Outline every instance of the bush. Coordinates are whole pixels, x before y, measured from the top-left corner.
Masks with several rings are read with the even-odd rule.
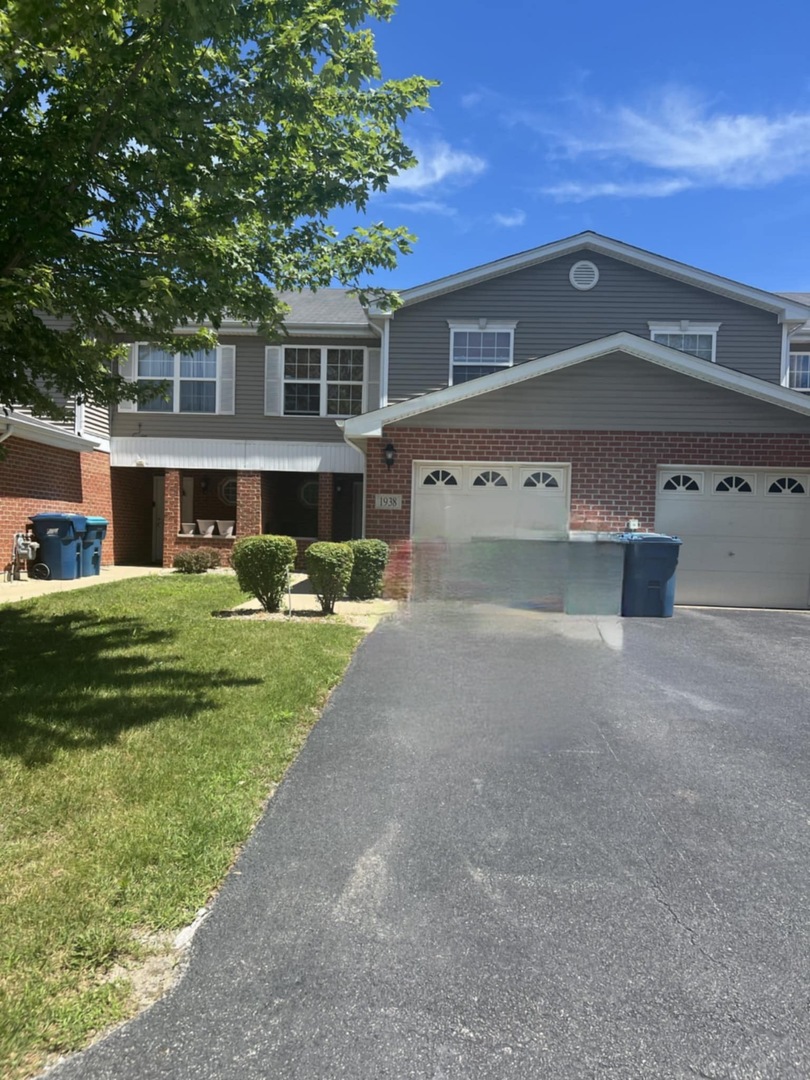
[[[349,542],[354,556],[352,572],[347,592],[350,599],[362,600],[373,599],[380,596],[382,591],[384,574],[388,560],[389,548],[384,541],[372,539],[362,539]]]
[[[267,612],[277,612],[287,587],[289,570],[293,566],[297,553],[297,543],[291,536],[261,535],[242,538],[234,544],[230,563],[236,573],[239,588],[258,599]]]
[[[220,566],[220,554],[216,549],[204,548],[191,549],[177,553],[173,561],[173,568],[180,572],[187,574],[201,574],[209,570]]]
[[[308,576],[313,589],[319,600],[324,614],[333,614],[335,601],[345,596],[348,585],[351,578],[354,556],[351,546],[347,543],[318,542],[313,544],[306,550],[305,559]]]

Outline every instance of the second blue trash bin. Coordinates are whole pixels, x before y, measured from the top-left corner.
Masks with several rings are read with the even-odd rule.
[[[630,532],[619,535],[616,540],[625,545],[624,572],[622,591],[622,617],[672,617],[674,608],[676,570],[682,541],[677,537],[662,534]]]
[[[61,580],[69,580],[81,577],[82,537],[86,528],[86,518],[82,515],[55,512],[35,514],[30,517],[36,538],[40,545],[39,561],[47,566],[52,579]]]
[[[82,577],[100,575],[102,541],[106,538],[108,520],[102,517],[94,516],[87,516],[86,521],[86,528],[82,542],[81,571]]]

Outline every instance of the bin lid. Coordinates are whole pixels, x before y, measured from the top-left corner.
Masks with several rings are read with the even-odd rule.
[[[682,545],[682,540],[676,536],[672,536],[667,534],[634,532],[626,532],[616,535],[616,541],[623,543],[653,541],[662,544],[671,544]]]
[[[29,516],[29,520],[33,522],[40,522],[44,524],[50,521],[56,523],[67,521],[72,521],[75,531],[85,531],[87,518],[83,515],[63,512],[44,512]]]
[[[88,525],[105,525],[105,526],[109,524],[108,519],[100,516],[93,516],[89,515],[85,518]]]

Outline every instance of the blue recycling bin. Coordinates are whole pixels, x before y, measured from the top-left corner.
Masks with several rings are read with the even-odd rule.
[[[50,578],[58,580],[71,580],[82,576],[82,540],[86,527],[86,519],[83,515],[53,512],[36,514],[30,517],[36,539],[40,545],[38,563],[44,563],[48,568]]]
[[[97,516],[87,516],[85,533],[82,540],[81,577],[96,576],[100,574],[102,547],[102,543],[106,536],[109,523],[107,519]]]
[[[677,565],[682,542],[678,537],[654,533],[627,532],[617,537],[618,542],[624,545],[624,567],[621,614],[625,617],[651,617],[664,618],[673,616]]]

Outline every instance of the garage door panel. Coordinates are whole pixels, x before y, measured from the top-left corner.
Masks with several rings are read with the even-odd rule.
[[[676,603],[681,604],[740,607],[768,607],[794,609],[805,609],[808,603],[807,586],[807,574],[787,574],[739,572],[711,570],[702,571],[683,568],[679,564],[676,589]]]
[[[431,462],[418,464],[415,469],[413,534],[416,540],[438,539],[457,541],[488,538],[497,539],[560,539],[568,536],[569,497],[568,470],[566,466],[528,463],[473,463]],[[448,477],[457,480],[455,484],[447,483]]]
[[[689,470],[700,482],[700,492],[664,490],[668,479],[676,470],[659,470],[656,530],[680,536],[683,541],[676,585],[676,602],[730,606],[807,608],[810,591],[810,499],[807,495],[806,475],[789,471],[705,468]],[[750,484],[752,491],[746,495],[717,489],[720,480],[738,476]],[[791,476],[795,482],[781,485],[781,491],[773,491],[775,480]]]

